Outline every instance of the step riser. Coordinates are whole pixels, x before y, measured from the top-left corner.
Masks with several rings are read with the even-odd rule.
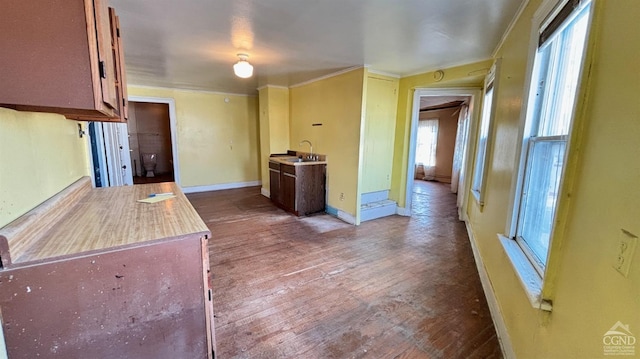
[[[361,196],[361,204],[364,205],[366,204],[384,200],[388,199],[389,192],[388,190],[384,190],[384,191],[371,192],[367,193],[363,193]]]
[[[380,218],[396,214],[397,209],[397,205],[395,203],[387,205],[363,209],[361,211],[360,221],[363,222]]]

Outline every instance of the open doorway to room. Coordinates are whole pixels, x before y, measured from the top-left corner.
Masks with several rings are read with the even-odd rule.
[[[176,138],[177,134],[175,103],[172,98],[160,98],[129,96],[129,123],[90,122],[87,129],[90,140],[88,144],[93,184],[97,187],[106,187],[172,181],[180,185],[180,176]],[[144,167],[144,158],[148,159],[147,163],[148,171]]]
[[[169,182],[176,182],[175,139],[171,116],[172,111],[171,103],[167,101],[157,102],[151,99],[130,98],[129,107],[130,105],[128,127],[130,152],[134,184]]]
[[[414,100],[414,109],[412,119],[409,159],[407,174],[407,183],[406,204],[411,214],[419,214],[428,210],[428,199],[436,192],[440,193],[444,192],[457,194],[456,202],[460,219],[464,219],[464,214],[459,210],[465,206],[468,189],[467,172],[469,152],[472,147],[469,143],[470,135],[475,129],[474,99],[480,94],[479,89],[427,89],[415,91]]]
[[[133,184],[167,182],[174,182],[174,174],[171,144],[171,136],[169,112],[169,106],[163,103],[137,102],[129,102],[130,110],[130,115],[128,124],[131,161],[133,168]]]

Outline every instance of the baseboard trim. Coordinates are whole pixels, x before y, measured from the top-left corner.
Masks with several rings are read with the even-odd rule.
[[[490,311],[493,323],[496,329],[496,333],[502,350],[503,357],[507,359],[514,359],[516,358],[510,338],[507,330],[506,325],[496,298],[494,292],[492,284],[489,277],[485,266],[476,244],[475,238],[468,221],[464,221],[472,249],[476,265],[485,295]]]
[[[269,198],[270,198],[270,190],[263,188],[261,188],[261,194],[266,197]]]
[[[214,191],[239,188],[259,186],[263,183],[260,181],[251,181],[249,182],[240,182],[211,185],[201,186],[183,187],[182,190],[185,193],[193,193]]]
[[[343,221],[350,224],[355,225],[356,225],[356,218],[352,215],[351,214],[338,209],[327,205],[326,208],[325,212],[330,215],[334,216]]]
[[[337,217],[342,220],[349,224],[356,225],[356,219],[352,214],[339,210],[338,209],[338,213]]]
[[[401,216],[411,216],[411,209],[409,208],[401,207],[397,207],[397,209],[396,213]]]

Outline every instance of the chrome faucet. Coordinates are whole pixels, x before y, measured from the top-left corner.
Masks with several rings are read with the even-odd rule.
[[[310,153],[308,157],[309,159],[313,159],[313,147],[312,143],[308,140],[302,140],[299,144],[300,147],[305,142],[309,144],[310,148]]]

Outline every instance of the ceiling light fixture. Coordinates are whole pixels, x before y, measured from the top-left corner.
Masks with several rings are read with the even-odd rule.
[[[250,78],[253,74],[253,67],[248,61],[248,55],[246,54],[240,53],[236,55],[239,57],[240,61],[233,65],[235,75],[241,78]]]

